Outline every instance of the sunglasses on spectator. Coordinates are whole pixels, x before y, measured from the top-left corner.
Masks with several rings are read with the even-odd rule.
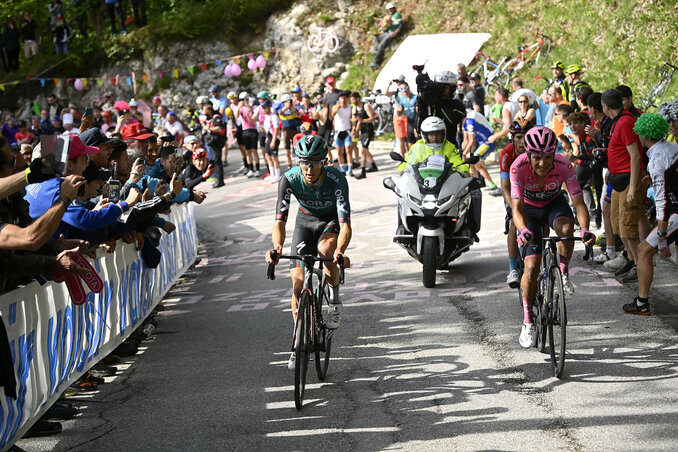
[[[300,166],[307,168],[319,169],[323,166],[324,162],[323,160],[300,159],[299,162]]]
[[[527,100],[519,100],[518,103],[529,103],[529,101]]]

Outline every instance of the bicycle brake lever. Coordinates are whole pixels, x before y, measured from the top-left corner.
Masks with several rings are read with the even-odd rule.
[[[585,254],[583,258],[584,261],[588,261],[591,256],[592,256],[593,252],[593,247],[590,245],[586,245],[585,250]]]
[[[275,280],[275,264],[271,263],[268,264],[267,275],[267,279],[271,280]]]
[[[344,284],[344,260],[343,255],[339,254],[338,256],[337,254],[337,262],[339,266],[340,270],[340,278],[339,282],[340,284]]]

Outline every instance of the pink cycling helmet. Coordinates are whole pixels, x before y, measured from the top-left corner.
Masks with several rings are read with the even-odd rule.
[[[538,156],[551,155],[555,153],[557,146],[557,138],[554,132],[549,128],[542,126],[537,126],[530,129],[526,134],[524,138],[524,145],[527,152]]]

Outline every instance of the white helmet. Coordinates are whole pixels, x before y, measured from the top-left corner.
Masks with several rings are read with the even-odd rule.
[[[239,100],[245,100],[249,98],[249,96],[247,92],[244,91],[239,94]]]
[[[237,95],[235,91],[229,91],[227,95],[227,99],[236,98],[237,98]]]
[[[443,71],[436,74],[433,80],[438,83],[447,84],[456,88],[457,84],[457,77],[453,72],[449,71]]]
[[[421,132],[422,138],[425,144],[434,148],[440,148],[444,142],[446,138],[446,128],[445,124],[443,120],[435,116],[430,116],[423,121],[421,125]],[[429,139],[429,132],[443,132],[443,139],[438,143],[431,143]]]
[[[292,99],[291,95],[286,93],[287,94],[283,94],[281,98],[281,102],[291,101]]]
[[[202,106],[204,104],[210,103],[209,98],[206,96],[202,95],[197,97],[196,102],[199,106]]]

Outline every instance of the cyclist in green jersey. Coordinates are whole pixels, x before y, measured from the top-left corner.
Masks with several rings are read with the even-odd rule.
[[[266,262],[278,264],[277,256],[281,255],[285,237],[285,227],[289,213],[292,195],[296,198],[299,204],[292,241],[291,252],[298,255],[311,254],[334,258],[334,262],[325,262],[325,271],[329,278],[330,291],[329,312],[325,325],[332,330],[338,328],[341,323],[341,302],[339,296],[339,270],[337,266],[337,256],[343,255],[345,269],[350,266],[350,260],[344,255],[352,237],[348,184],[345,176],[333,166],[324,166],[327,162],[328,144],[322,137],[315,135],[308,135],[300,139],[295,148],[296,153],[299,158],[299,166],[294,167],[285,173],[279,183],[276,219],[272,234],[273,250],[267,251]],[[293,287],[291,304],[295,324],[298,301],[303,286],[304,270],[304,263],[300,261],[290,261],[290,271]],[[288,363],[288,368],[294,369],[294,352]],[[278,253],[273,259],[273,251]]]

